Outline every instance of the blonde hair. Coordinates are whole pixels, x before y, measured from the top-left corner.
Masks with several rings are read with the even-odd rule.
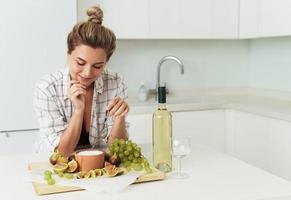
[[[96,6],[97,7],[92,7],[87,10],[88,20],[84,22],[78,23],[73,27],[72,31],[68,34],[67,41],[68,54],[70,54],[77,46],[82,45],[87,45],[93,48],[100,48],[104,49],[107,55],[107,62],[116,48],[116,37],[114,33],[109,29],[102,25],[103,17],[103,12],[100,8]]]

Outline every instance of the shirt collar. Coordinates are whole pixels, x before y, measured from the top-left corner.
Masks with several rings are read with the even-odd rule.
[[[63,84],[64,100],[65,100],[69,99],[67,95],[67,90],[68,86],[67,88],[68,83],[71,79],[71,76],[70,78],[68,67],[66,67],[63,72]],[[103,74],[102,72],[101,76],[100,76],[95,80],[94,85],[94,90],[99,93],[102,94],[103,92],[103,83],[104,85],[103,80]]]

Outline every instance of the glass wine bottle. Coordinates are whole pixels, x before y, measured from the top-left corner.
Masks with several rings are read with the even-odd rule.
[[[153,134],[153,163],[156,168],[164,172],[170,172],[172,169],[172,158],[171,154],[172,138],[172,117],[171,112],[168,111],[166,107],[166,87],[159,87],[158,90],[158,108],[153,114],[152,122]]]

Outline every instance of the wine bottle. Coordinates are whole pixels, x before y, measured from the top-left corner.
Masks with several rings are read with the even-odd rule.
[[[172,158],[171,154],[172,138],[172,117],[171,112],[168,111],[166,107],[166,87],[159,87],[158,90],[158,108],[153,114],[152,122],[153,140],[152,145],[153,143],[153,163],[156,168],[164,172],[170,172],[172,169]]]

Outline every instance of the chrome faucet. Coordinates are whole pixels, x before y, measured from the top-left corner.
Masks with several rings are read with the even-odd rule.
[[[166,56],[161,59],[158,64],[157,69],[157,74],[156,85],[156,89],[152,90],[149,91],[150,94],[153,94],[157,96],[158,87],[160,86],[160,81],[161,67],[164,62],[170,60],[174,61],[179,65],[180,69],[180,73],[183,74],[184,74],[184,66],[181,60],[178,58],[174,56],[169,56],[171,55],[167,56]],[[169,91],[167,88],[167,93],[169,93]]]

